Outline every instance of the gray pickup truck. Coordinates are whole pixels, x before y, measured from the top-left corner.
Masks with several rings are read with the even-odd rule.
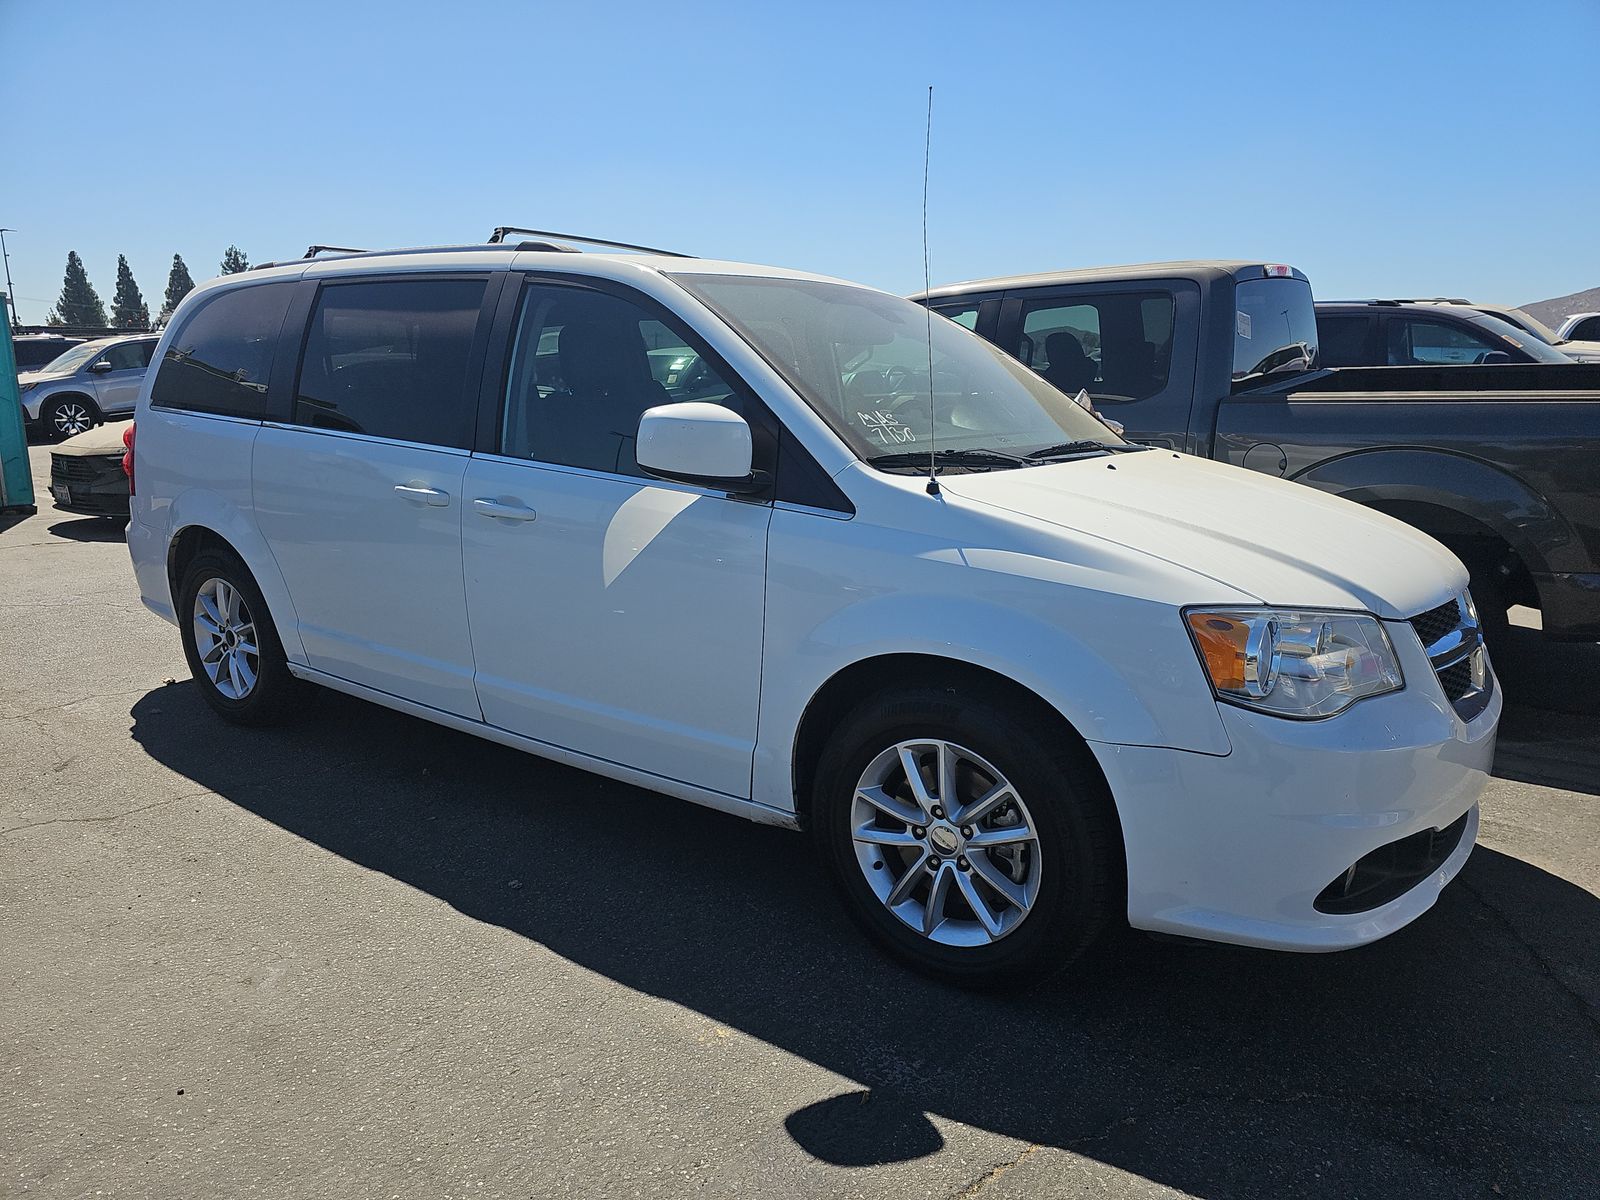
[[[1454,550],[1471,571],[1474,596],[1486,626],[1504,625],[1508,606],[1540,608],[1546,637],[1562,640],[1600,640],[1600,366],[1573,364],[1411,366],[1321,369],[1312,289],[1304,274],[1284,265],[1205,260],[1105,268],[991,279],[941,287],[915,298],[1006,349],[1070,395],[1086,390],[1100,413],[1124,425],[1127,437],[1289,478],[1385,512],[1427,532]]]

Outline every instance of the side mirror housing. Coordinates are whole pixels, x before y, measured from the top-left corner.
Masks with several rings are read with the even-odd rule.
[[[634,455],[639,467],[651,476],[667,480],[699,485],[737,493],[755,492],[765,485],[752,473],[752,437],[749,425],[741,416],[719,405],[703,402],[688,402],[651,407],[641,415]]]
[[[107,361],[101,360],[94,363],[89,367],[89,371],[93,373],[104,373],[112,370],[112,365]]]
[[[1512,364],[1514,360],[1508,352],[1493,350],[1485,353],[1480,360],[1480,365],[1507,365]]]

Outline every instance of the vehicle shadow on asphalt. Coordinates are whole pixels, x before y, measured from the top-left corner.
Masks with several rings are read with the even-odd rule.
[[[685,1006],[856,1081],[843,1095],[796,1111],[786,1131],[814,1157],[845,1166],[911,1159],[939,1150],[943,1140],[925,1113],[1092,1157],[1195,1196],[1338,1194],[1581,1194],[1598,1169],[1593,1130],[1582,1131],[1600,1100],[1600,898],[1530,864],[1482,847],[1429,915],[1386,941],[1342,955],[1298,956],[1128,938],[1095,969],[1020,995],[974,995],[927,982],[885,961],[848,925],[801,838],[557,765],[336,694],[320,696],[309,718],[287,729],[252,731],[221,727],[188,681],[147,694],[132,707],[134,739],[157,761],[259,817],[348,859],[438,897],[470,917],[509,929],[614,982]]]
[[[48,527],[48,532],[53,536],[81,542],[126,542],[126,521],[111,518],[85,517],[58,521]]]
[[[1593,683],[1600,675],[1600,643],[1565,644],[1546,642],[1537,630],[1513,626],[1501,642],[1489,647],[1505,697],[1493,774],[1502,778],[1600,795],[1600,691]]]

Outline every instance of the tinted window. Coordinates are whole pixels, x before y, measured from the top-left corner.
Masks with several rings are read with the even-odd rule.
[[[293,286],[288,282],[228,289],[203,304],[171,338],[152,387],[152,403],[158,406],[259,419],[264,415],[266,392],[274,352]]]
[[[1148,398],[1162,391],[1168,382],[1172,350],[1174,298],[1167,293],[1096,294],[1065,300],[1040,300],[1025,304],[1022,334],[1016,355],[1068,396],[1085,390],[1098,401],[1129,402]]]
[[[976,305],[957,307],[937,308],[933,309],[955,323],[969,330],[975,330],[978,316],[978,309]]]
[[[1363,314],[1337,316],[1319,315],[1316,322],[1320,341],[1319,364],[1326,367],[1347,367],[1376,365],[1371,360],[1368,347],[1368,334],[1372,320]]]
[[[301,425],[434,445],[469,448],[474,424],[475,392],[468,379],[468,366],[486,284],[484,280],[389,280],[325,286],[320,292],[307,337],[294,404],[294,421]]]
[[[649,407],[692,400],[735,405],[733,389],[699,350],[670,327],[628,300],[589,289],[532,284],[524,292],[508,377],[500,447],[506,455],[608,472],[642,476],[633,454],[640,416]]]
[[[1285,276],[1240,281],[1235,288],[1235,352],[1233,377],[1235,381],[1273,372],[1306,370],[1318,365],[1318,332],[1311,287],[1306,281]]]
[[[1600,316],[1594,316],[1575,323],[1567,333],[1568,340],[1600,340]]]
[[[1390,365],[1455,365],[1476,363],[1489,351],[1513,352],[1513,346],[1502,344],[1463,325],[1392,317],[1388,323],[1388,361]]]
[[[19,370],[32,370],[54,361],[79,344],[71,340],[49,339],[40,341],[17,340],[14,344],[16,362]]]
[[[113,371],[132,370],[141,370],[148,366],[150,344],[139,342],[119,344],[106,351],[102,358]]]

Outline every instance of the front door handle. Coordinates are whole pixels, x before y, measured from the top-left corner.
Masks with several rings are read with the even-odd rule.
[[[395,493],[410,501],[421,502],[434,507],[446,507],[449,503],[449,494],[441,490],[415,484],[397,484],[394,488]]]
[[[537,515],[535,510],[521,504],[505,503],[489,498],[480,497],[473,500],[473,510],[484,516],[502,520],[525,522],[535,520]]]

